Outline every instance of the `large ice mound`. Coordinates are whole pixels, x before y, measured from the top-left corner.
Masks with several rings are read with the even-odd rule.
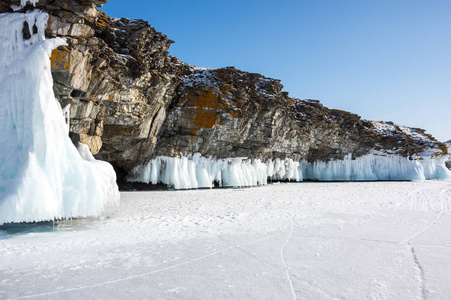
[[[396,155],[377,155],[373,153],[354,159],[349,155],[342,160],[335,160],[324,162],[320,161],[312,163],[305,161],[296,162],[291,159],[282,159],[268,160],[265,164],[259,160],[252,160],[244,158],[232,158],[222,159],[206,158],[197,153],[193,155],[177,157],[157,157],[144,166],[135,167],[129,174],[127,180],[131,182],[140,182],[156,184],[162,183],[177,189],[204,188],[212,188],[216,182],[217,186],[230,187],[246,187],[267,184],[268,180],[295,181],[309,180],[332,181],[396,180],[451,179],[451,173],[445,166],[445,157],[412,160]]]
[[[83,159],[69,138],[63,112],[53,93],[49,57],[53,49],[66,43],[61,39],[45,40],[44,31],[47,26],[48,14],[36,10],[24,14],[20,13],[0,14],[0,21],[0,189],[0,223],[49,220],[56,218],[64,218],[99,215],[107,204],[118,204],[119,194],[114,170],[108,163],[95,160],[86,153],[86,149],[81,146],[81,151],[88,160]],[[28,25],[30,34],[34,32],[33,27],[37,29],[30,39],[24,41],[22,32],[25,21]]]

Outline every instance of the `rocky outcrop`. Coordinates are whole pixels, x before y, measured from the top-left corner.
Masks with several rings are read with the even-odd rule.
[[[420,129],[413,129],[391,123],[364,121],[358,115],[343,111],[325,108],[318,100],[301,100],[290,97],[278,80],[237,70],[232,67],[219,69],[203,69],[192,67],[167,54],[172,41],[142,20],[112,19],[97,9],[108,1],[76,1],[42,0],[32,6],[20,7],[20,0],[4,0],[0,5],[0,12],[24,11],[34,9],[40,9],[49,13],[50,17],[46,33],[48,37],[66,37],[67,46],[60,47],[53,52],[51,60],[55,94],[63,107],[70,104],[70,132],[72,139],[87,144],[96,158],[108,161],[119,171],[119,177],[123,177],[134,167],[145,164],[155,156],[174,156],[199,152],[203,155],[219,158],[230,157],[245,157],[265,160],[278,158],[305,159],[311,162],[320,160],[341,159],[350,153],[354,157],[365,155],[371,150],[397,154],[413,158],[429,150],[428,155],[441,155],[447,152],[445,144],[440,143]]]
[[[178,88],[159,137],[155,155],[163,155],[176,156],[183,152],[188,154],[198,152],[205,156],[220,158],[231,157],[246,157],[264,160],[278,158],[290,158],[297,161],[305,158],[309,161],[342,159],[351,152],[354,158],[364,155],[371,150],[411,157],[418,155],[428,149],[435,149],[437,154],[441,154],[444,150],[443,146],[421,129],[408,128],[389,122],[373,122],[361,119],[358,115],[343,111],[325,108],[318,100],[301,100],[289,97],[278,80],[267,78],[261,75],[244,72],[231,68],[221,69],[197,69],[185,78]]]
[[[79,140],[88,145],[92,153],[102,160],[106,160],[117,166],[127,169],[144,162],[153,152],[160,126],[165,118],[166,110],[172,99],[175,89],[182,78],[178,70],[183,73],[183,68],[177,68],[177,59],[170,57],[167,51],[172,41],[142,20],[112,19],[96,8],[108,1],[62,1],[42,0],[36,3],[36,7],[29,5],[20,9],[20,1],[2,1],[1,12],[12,12],[14,8],[19,11],[40,9],[49,13],[49,21],[46,33],[47,37],[65,37],[68,46],[60,47],[52,53],[51,62],[55,93],[62,106],[71,105],[70,111],[71,123],[70,128],[71,136],[74,141]]]

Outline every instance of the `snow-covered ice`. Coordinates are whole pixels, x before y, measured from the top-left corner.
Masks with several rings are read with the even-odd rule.
[[[157,157],[144,166],[138,166],[131,171],[127,179],[131,182],[140,182],[156,184],[162,183],[177,189],[212,188],[216,182],[219,186],[230,187],[247,187],[267,184],[268,179],[279,181],[301,181],[305,179],[324,181],[337,181],[400,180],[451,179],[451,171],[446,168],[445,164],[447,157],[443,156],[435,158],[427,157],[421,159],[413,160],[397,155],[379,153],[375,152],[353,159],[351,155],[346,156],[343,160],[319,161],[311,163],[304,160],[299,162],[288,159],[282,159],[268,160],[265,164],[258,159],[252,160],[245,158],[232,158],[222,159],[206,158],[197,153],[193,155],[177,157]]]
[[[0,232],[0,299],[107,299],[111,298],[146,299],[434,299],[448,299],[451,294],[451,213],[451,181],[433,181],[381,182],[282,183],[247,189],[219,189],[122,193],[121,207],[109,209],[101,218],[82,219],[60,222],[53,227],[51,223],[2,225]]]
[[[118,204],[119,196],[114,170],[108,163],[92,160],[88,161],[83,159],[69,138],[63,111],[53,94],[49,55],[53,49],[66,43],[61,39],[45,39],[44,32],[47,26],[48,14],[36,10],[32,12],[5,14],[0,14],[0,134],[0,223],[30,221],[50,220],[58,218],[99,215],[107,204]],[[22,31],[24,24],[28,24],[30,34],[38,30],[28,39],[24,39]],[[22,6],[27,1],[21,1]],[[33,4],[37,1],[29,1]]]

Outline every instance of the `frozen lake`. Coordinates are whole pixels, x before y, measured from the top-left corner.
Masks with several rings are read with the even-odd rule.
[[[443,299],[451,297],[451,181],[420,181],[416,182],[307,183],[276,184],[254,188],[175,191],[131,192],[121,193],[121,206],[110,210],[101,218],[66,221],[55,224],[51,222],[28,225],[0,225],[0,299],[98,299],[102,298],[161,299],[391,299]]]

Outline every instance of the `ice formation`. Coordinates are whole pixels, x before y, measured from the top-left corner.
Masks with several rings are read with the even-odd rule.
[[[200,188],[213,188],[215,181],[219,186],[228,187],[251,186],[266,184],[267,180],[267,167],[259,160],[252,161],[241,158],[217,159],[203,157],[198,153],[191,156],[171,157],[160,156],[152,160],[145,166],[141,166],[134,169],[129,175],[127,179],[132,182],[142,182],[155,184],[160,183],[166,184],[177,189]]]
[[[312,163],[305,161],[296,162],[291,159],[283,159],[269,160],[264,164],[259,159],[234,158],[220,159],[206,158],[197,153],[191,156],[173,157],[158,157],[152,160],[145,166],[139,166],[131,171],[127,179],[132,182],[140,182],[156,184],[162,183],[177,189],[202,188],[212,188],[215,183],[224,187],[246,187],[267,184],[268,180],[287,181],[317,180],[322,181],[353,181],[376,180],[413,180],[436,179],[451,179],[451,173],[445,166],[445,157],[432,159],[412,160],[396,155],[377,155],[373,153],[354,159],[349,155],[342,160],[334,160],[325,162],[319,161]]]
[[[320,161],[312,163],[303,162],[301,168],[305,179],[325,181],[349,180],[353,181],[372,180],[413,180],[436,179],[447,179],[451,178],[451,172],[445,168],[445,158],[429,158],[413,160],[397,155],[381,155],[369,154],[352,160],[351,155],[349,155],[343,160],[337,160],[325,162]]]
[[[80,147],[83,158],[72,143],[67,134],[67,127],[62,110],[53,93],[49,57],[53,49],[66,43],[61,39],[45,39],[44,32],[47,26],[48,14],[36,10],[32,12],[4,14],[0,14],[0,145],[0,219],[0,223],[49,220],[59,218],[99,215],[107,204],[116,204],[119,200],[119,193],[115,181],[116,177],[113,168],[107,163],[94,160],[92,156],[87,155],[85,146]],[[25,41],[22,32],[25,21],[29,27],[29,32],[32,33],[35,25],[38,31]]]

